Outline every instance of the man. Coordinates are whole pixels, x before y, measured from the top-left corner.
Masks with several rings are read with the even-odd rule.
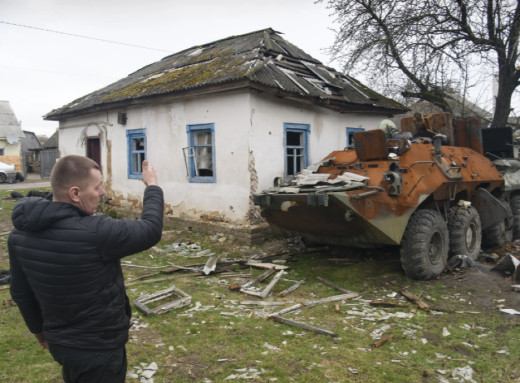
[[[131,311],[124,284],[120,258],[149,249],[160,240],[162,232],[164,203],[162,189],[158,186],[155,169],[147,161],[143,161],[143,179],[145,187],[141,220],[117,220],[104,215],[94,215],[100,200],[105,194],[102,184],[103,176],[97,163],[86,157],[72,155],[61,158],[55,165],[51,174],[52,201],[37,197],[24,198],[17,203],[12,214],[14,229],[8,238],[11,278],[10,291],[29,329],[35,336],[41,348],[49,350],[55,360],[62,365],[62,373],[65,382],[97,382],[116,383],[125,381],[127,364],[125,346],[130,325]]]

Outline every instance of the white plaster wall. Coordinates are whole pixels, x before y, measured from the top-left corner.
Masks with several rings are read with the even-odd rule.
[[[83,137],[102,135],[101,146],[102,165],[105,171],[105,182],[109,182],[114,190],[121,192],[128,198],[141,197],[144,186],[141,180],[129,179],[127,166],[127,130],[146,129],[147,157],[156,168],[159,182],[165,192],[165,201],[170,209],[166,211],[175,217],[192,218],[198,219],[203,214],[231,221],[240,221],[247,213],[250,189],[248,166],[249,96],[247,92],[202,97],[192,100],[188,99],[126,108],[127,122],[124,126],[117,123],[117,109],[110,113],[91,115],[64,121],[60,130],[60,149],[62,155],[75,154],[86,155]],[[190,183],[187,175],[182,149],[188,145],[187,125],[213,123],[215,132],[215,151],[216,183]],[[109,141],[110,153],[107,157],[106,141]]]
[[[309,164],[316,163],[332,151],[342,149],[346,144],[346,127],[376,128],[383,115],[340,114],[327,109],[298,104],[269,96],[240,91],[188,99],[134,106],[112,111],[84,116],[60,122],[59,140],[61,155],[75,154],[86,155],[85,137],[101,137],[101,160],[106,183],[129,199],[141,198],[144,188],[143,181],[128,178],[127,130],[146,129],[147,157],[157,170],[158,179],[165,193],[166,213],[176,217],[198,219],[203,215],[238,223],[244,222],[249,208],[251,190],[258,192],[272,185],[274,177],[284,177],[284,123],[310,124]],[[190,183],[186,171],[182,149],[188,145],[187,125],[213,123],[215,132],[216,183]],[[127,113],[127,125],[117,124],[117,114],[120,110]],[[250,164],[252,171],[258,175],[258,182],[251,183]]]
[[[384,115],[351,113],[341,114],[328,109],[299,104],[258,94],[252,97],[251,112],[253,124],[250,139],[250,145],[255,156],[257,171],[259,175],[258,192],[273,185],[274,177],[284,177],[284,123],[310,124],[309,145],[309,165],[319,162],[332,151],[343,149],[346,145],[346,127],[354,127],[369,130],[377,128],[380,121],[388,116]]]

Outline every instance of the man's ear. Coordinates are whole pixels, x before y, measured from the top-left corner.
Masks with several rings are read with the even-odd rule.
[[[74,202],[79,202],[79,197],[80,191],[79,187],[75,186],[71,186],[68,190],[68,195],[71,201],[72,200]]]

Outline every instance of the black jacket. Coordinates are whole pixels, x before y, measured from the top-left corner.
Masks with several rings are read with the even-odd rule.
[[[38,197],[24,198],[17,203],[12,214],[14,229],[8,238],[11,278],[11,296],[18,306],[31,333],[43,332],[47,342],[72,347],[94,349],[104,349],[120,347],[127,342],[131,314],[120,263],[120,258],[148,249],[160,240],[162,232],[164,203],[162,189],[157,186],[149,186],[145,190],[141,220],[117,220],[105,215],[89,216],[74,206],[66,203],[54,202]]]

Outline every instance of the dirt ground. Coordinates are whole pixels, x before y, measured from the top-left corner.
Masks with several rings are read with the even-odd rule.
[[[448,273],[442,274],[443,282],[447,288],[454,290],[460,290],[471,292],[473,297],[472,302],[475,307],[479,309],[495,309],[499,307],[514,309],[520,312],[520,292],[512,291],[512,285],[520,284],[520,282],[514,282],[511,274],[492,270],[496,263],[486,261],[481,255],[477,262],[477,267],[464,268],[452,274]],[[518,259],[520,252],[520,243],[515,243],[517,242],[482,251],[489,256],[498,259],[507,256],[512,255]]]

